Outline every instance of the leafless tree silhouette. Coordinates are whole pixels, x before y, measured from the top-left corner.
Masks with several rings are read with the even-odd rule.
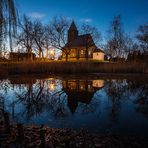
[[[17,16],[16,9],[15,5],[14,0],[0,0],[0,47],[1,47],[3,40],[6,39],[7,35],[9,36],[10,46],[11,52],[12,50],[12,37],[15,33],[16,32]]]
[[[63,48],[67,42],[67,33],[69,28],[69,24],[68,20],[64,17],[54,17],[51,21],[48,26],[48,32],[51,45],[56,48],[63,51],[66,55],[67,55],[67,57],[70,52],[69,48],[66,48],[68,49]]]
[[[141,47],[144,52],[148,51],[148,23],[145,24],[140,26],[139,26],[138,30],[138,34],[136,36],[137,39],[139,40],[140,44]]]
[[[131,38],[125,34],[122,23],[121,17],[122,16],[118,15],[114,17],[113,20],[110,25],[110,29],[108,30],[108,34],[107,49],[107,53],[110,57],[111,58],[116,58],[114,57],[121,58],[125,58],[129,52],[133,47],[133,42]]]
[[[100,46],[101,37],[101,33],[99,32],[97,28],[87,24],[82,24],[81,29],[80,27],[80,32],[81,34],[85,34],[84,43],[84,44],[86,51],[86,58],[88,61],[89,55],[89,50],[90,50],[92,55],[93,50],[97,48],[96,44],[97,45]],[[91,50],[89,49],[91,48]]]
[[[27,53],[31,53],[32,52],[33,44],[34,46],[33,34],[32,36],[33,32],[32,34],[33,28],[33,22],[29,19],[30,18],[24,15],[23,20],[20,22],[19,23],[20,33],[19,31],[16,37],[17,45],[19,45],[27,51]]]

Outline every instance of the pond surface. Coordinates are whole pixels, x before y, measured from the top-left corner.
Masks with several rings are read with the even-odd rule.
[[[12,119],[17,122],[27,124],[49,125],[50,127],[65,128],[71,128],[77,130],[81,129],[85,129],[90,132],[108,133],[120,135],[129,135],[148,136],[148,79],[144,77],[140,76],[130,76],[118,78],[114,77],[109,79],[108,76],[103,77],[97,76],[91,75],[93,76],[49,76],[46,78],[39,78],[29,77],[21,78],[17,77],[13,78],[0,80],[0,110],[2,113],[2,110],[7,111],[11,114]]]

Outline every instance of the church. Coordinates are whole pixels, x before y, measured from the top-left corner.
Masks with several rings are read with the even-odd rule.
[[[87,60],[91,59],[100,60],[104,60],[104,52],[102,50],[98,49],[94,42],[92,37],[91,34],[89,34],[79,35],[79,33],[75,24],[74,21],[73,21],[68,31],[68,41],[66,45],[62,48],[62,59],[73,60]]]

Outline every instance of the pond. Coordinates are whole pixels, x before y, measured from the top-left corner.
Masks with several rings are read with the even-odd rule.
[[[0,79],[0,112],[4,111],[10,112],[12,120],[18,123],[31,124],[35,124],[40,125],[42,124],[57,128],[70,128],[76,130],[84,129],[90,132],[95,133],[103,133],[121,135],[129,135],[148,136],[148,81],[147,77],[138,76],[134,76],[114,77],[94,75],[76,76],[64,76],[59,76],[37,77],[37,78],[33,76],[29,77],[16,77],[5,79]]]

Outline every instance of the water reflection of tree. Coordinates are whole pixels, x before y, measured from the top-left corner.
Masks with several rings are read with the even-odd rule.
[[[5,96],[7,95],[8,91],[9,88],[10,90],[10,82],[7,80],[0,80],[0,116],[2,117],[3,112],[4,114],[5,108]]]
[[[85,114],[93,113],[97,113],[98,108],[99,110],[100,100],[97,98],[93,97],[90,103],[88,104],[83,103],[79,104],[79,112],[84,115]]]
[[[0,91],[6,94],[8,93],[8,89],[10,89],[10,84],[9,80],[0,80]]]
[[[63,97],[63,93],[62,91],[52,92],[55,91],[50,89],[52,88],[49,87],[51,83],[51,81],[45,80],[39,80],[34,84],[30,83],[25,86],[22,91],[18,92],[15,92],[16,98],[15,104],[19,103],[23,104],[24,108],[24,110],[21,114],[23,116],[27,115],[27,119],[29,119],[34,116],[38,116],[46,110],[46,109],[52,113],[53,113],[54,116],[60,116],[58,115],[64,116],[65,113],[66,115],[65,99],[65,97]],[[20,114],[18,115],[19,117],[20,115]]]
[[[52,95],[48,101],[48,110],[52,112],[50,113],[52,113],[54,117],[58,118],[61,117],[65,117],[69,115],[69,111],[67,107],[67,95],[62,91],[61,91],[57,93],[53,95]]]
[[[43,108],[44,104],[43,99],[45,96],[45,94],[43,92],[44,85],[44,81],[38,81],[34,87],[33,89],[33,84],[31,83],[26,85],[26,89],[23,89],[23,91],[19,93],[20,92],[16,92],[15,94],[17,99],[15,102],[16,103],[22,103],[24,105],[25,109],[23,113],[22,114],[22,115],[26,114],[28,119],[33,116],[36,115],[40,114],[43,110]]]
[[[3,114],[5,109],[5,105],[4,100],[5,100],[4,95],[0,93],[0,118],[1,118]]]
[[[79,113],[83,113],[83,114],[95,112],[97,108],[98,102],[97,103],[95,99],[92,100],[94,92],[98,89],[96,89],[92,88],[92,82],[90,81],[75,81],[79,83],[76,87],[77,91],[72,89],[72,90],[68,87],[58,89],[59,86],[62,85],[61,80],[51,79],[50,80],[46,79],[47,80],[37,80],[36,83],[31,82],[27,84],[23,85],[20,86],[23,86],[18,88],[20,89],[16,89],[15,93],[16,99],[12,104],[14,106],[17,104],[22,104],[23,106],[21,113],[17,114],[16,117],[23,116],[28,118],[26,119],[29,119],[34,116],[38,116],[42,114],[45,110],[52,114],[54,118],[55,117],[66,117],[70,115],[70,110],[72,111],[74,107],[74,113],[79,101],[81,102],[79,109]]]
[[[104,88],[106,93],[109,100],[110,102],[111,100],[111,107],[109,111],[111,112],[109,113],[111,118],[114,120],[112,121],[117,121],[121,107],[121,99],[126,97],[125,96],[126,93],[125,93],[127,86],[126,80],[122,80],[118,79],[119,80],[107,80],[106,83],[105,88]]]
[[[136,107],[136,111],[141,113],[145,116],[148,117],[148,79],[140,79],[136,81],[130,81],[128,84],[129,89],[131,94],[135,94],[135,95],[136,99],[135,97],[134,102],[137,106]]]
[[[52,114],[53,117],[66,117],[70,115],[70,110],[72,114],[76,111],[78,113],[84,114],[95,113],[99,105],[99,99],[93,98],[95,92],[100,89],[100,84],[98,88],[93,87],[92,81],[86,80],[75,80],[63,81],[66,85],[57,90],[56,86],[62,85],[62,81],[55,79],[48,79],[44,80],[29,81],[25,84],[20,83],[16,84],[12,84],[7,80],[0,81],[0,105],[4,111],[5,105],[5,98],[7,93],[11,90],[15,91],[15,96],[10,96],[17,99],[12,102],[12,107],[13,109],[18,103],[23,104],[24,108],[22,108],[21,112],[15,116],[19,117],[21,116],[25,117],[25,116],[29,119],[34,116],[38,116],[42,114],[45,110]],[[148,117],[148,80],[143,78],[139,80],[138,79],[134,80],[126,79],[128,80],[106,80],[104,89],[109,99],[110,103],[109,114],[111,118],[115,121],[118,119],[120,111],[121,106],[121,102],[125,99],[130,99],[130,96],[134,95],[134,102],[136,107],[136,111]],[[12,113],[14,114],[14,110],[12,109]],[[101,84],[101,88],[103,87]]]

